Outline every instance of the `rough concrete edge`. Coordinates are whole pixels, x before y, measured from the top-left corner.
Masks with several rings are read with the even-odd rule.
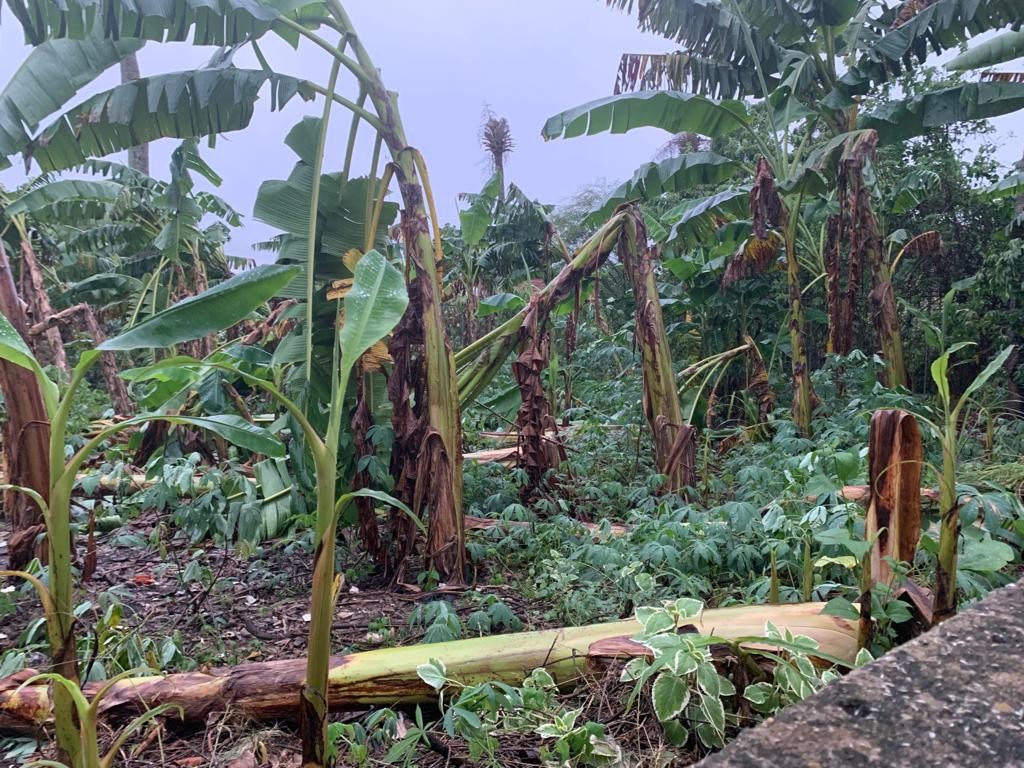
[[[796,766],[948,765],[967,766],[1024,765],[1024,667],[1019,660],[1024,647],[1024,580],[993,592],[952,619],[835,682],[818,693],[741,734],[723,750],[700,761],[699,768],[745,768],[767,765],[789,768]],[[942,733],[966,736],[943,742]],[[942,678],[929,673],[942,668]]]

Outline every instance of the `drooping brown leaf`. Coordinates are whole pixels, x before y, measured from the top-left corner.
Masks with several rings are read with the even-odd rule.
[[[666,476],[666,490],[674,492],[694,485],[695,432],[684,420],[675,381],[670,349],[654,272],[654,262],[658,251],[648,245],[648,237],[642,213],[636,206],[630,206],[620,234],[617,252],[622,261],[634,293],[635,303],[635,338],[641,352],[643,376],[643,409],[653,435],[655,459],[660,473]]]
[[[765,157],[760,157],[756,164],[754,181],[749,198],[750,210],[753,222],[753,229],[755,237],[760,240],[766,240],[770,230],[784,226],[784,221],[782,201],[777,189],[773,168]]]
[[[891,26],[891,29],[896,29],[907,23],[915,16],[935,3],[938,0],[905,0],[905,2],[901,5]]]
[[[530,303],[531,310],[520,332],[521,351],[512,364],[513,377],[520,391],[521,403],[516,420],[519,451],[518,466],[525,470],[528,480],[521,490],[525,500],[541,486],[548,471],[557,467],[568,458],[559,437],[544,383],[544,373],[548,367],[550,352],[550,336],[546,312],[541,310],[546,304],[542,299],[543,293],[535,292]]]
[[[940,255],[943,250],[943,243],[940,232],[930,230],[914,237],[902,248],[901,252],[903,256],[910,257],[931,257]]]
[[[780,250],[783,244],[782,238],[775,230],[767,232],[766,238],[751,237],[746,240],[731,258],[723,275],[721,283],[723,288],[728,288],[736,283],[766,271],[777,263]]]
[[[751,372],[748,383],[748,388],[755,397],[758,403],[760,421],[765,422],[774,408],[776,399],[775,394],[769,383],[766,366],[762,355],[757,345],[752,337],[745,335],[744,340],[748,346],[747,357]]]
[[[686,70],[690,56],[682,51],[665,54],[633,54],[627,53],[622,55],[617,73],[614,91],[614,95],[640,90],[658,90],[664,88],[676,89],[680,83],[686,79]]]
[[[332,281],[327,291],[326,296],[328,300],[343,300],[352,287],[355,278],[344,278]]]
[[[980,78],[982,82],[1001,82],[1024,83],[1024,72],[1007,72],[985,71],[981,73]]]
[[[829,317],[829,346],[832,352],[844,356],[850,354],[853,344],[853,316],[861,286],[864,262],[870,263],[874,274],[878,271],[881,249],[880,235],[871,204],[869,191],[863,179],[863,171],[866,163],[874,158],[878,139],[874,130],[858,134],[846,142],[839,164],[837,183],[839,214],[829,219],[826,248],[827,289]],[[841,274],[844,251],[846,255],[846,280],[843,288]]]

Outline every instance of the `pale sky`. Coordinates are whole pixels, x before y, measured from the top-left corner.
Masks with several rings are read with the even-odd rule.
[[[455,220],[457,193],[478,191],[489,173],[477,137],[484,104],[509,120],[516,143],[506,175],[530,195],[552,204],[564,201],[583,186],[602,178],[614,184],[630,176],[637,166],[649,160],[669,136],[658,129],[641,129],[622,135],[608,135],[544,142],[539,135],[544,121],[555,113],[611,94],[621,52],[667,52],[675,48],[668,40],[638,31],[634,19],[593,0],[351,0],[345,5],[389,88],[400,92],[399,104],[409,140],[425,154],[443,221]],[[273,233],[250,216],[256,192],[263,179],[286,178],[296,158],[282,142],[289,128],[305,114],[320,115],[321,105],[294,99],[283,112],[271,114],[267,97],[263,97],[248,129],[219,137],[215,150],[204,149],[204,157],[225,180],[218,192],[247,217],[243,228],[235,232],[229,252],[238,256],[252,256],[249,246]],[[275,70],[326,84],[330,63],[321,50],[302,44],[297,51],[269,36],[260,44]],[[214,50],[182,44],[148,45],[139,54],[143,76],[187,69],[205,62]],[[0,22],[0,83],[6,83],[28,52],[18,24],[5,8]],[[1009,164],[1020,157],[1024,118],[1020,114],[997,120],[1002,161]],[[337,170],[343,158],[349,122],[349,114],[337,107],[332,114],[327,170]],[[177,142],[167,139],[152,146],[151,174],[166,179],[168,157]],[[364,125],[355,173],[365,173],[370,160],[369,132]],[[75,100],[117,83],[116,68]],[[16,186],[24,176],[18,167],[0,173],[0,184]],[[238,66],[257,66],[247,51],[235,58]]]

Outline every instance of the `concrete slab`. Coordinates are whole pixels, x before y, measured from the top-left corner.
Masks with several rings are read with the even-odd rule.
[[[875,768],[1011,768],[1024,765],[1024,582],[998,590],[939,627],[906,644],[753,729],[743,733],[724,750],[701,761],[700,768]]]

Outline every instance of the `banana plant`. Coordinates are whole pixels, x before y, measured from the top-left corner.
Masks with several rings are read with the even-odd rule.
[[[72,683],[79,681],[74,625],[73,578],[72,572],[73,532],[71,524],[71,496],[79,472],[91,454],[117,433],[157,420],[206,429],[243,448],[271,456],[284,456],[283,444],[266,431],[235,415],[192,417],[167,414],[145,415],[128,419],[100,431],[65,461],[65,449],[69,416],[83,380],[99,358],[101,349],[83,353],[62,396],[46,375],[25,342],[5,317],[0,316],[0,358],[34,372],[50,419],[49,472],[49,503],[34,489],[15,488],[31,497],[41,509],[46,529],[49,570],[49,600],[44,600],[53,671]],[[237,323],[262,304],[292,278],[295,269],[272,265],[243,273],[151,317],[120,336],[102,344],[103,351],[163,348],[209,335]],[[81,737],[75,724],[73,698],[67,686],[58,686],[54,692],[57,743],[74,768],[83,764]]]
[[[351,380],[363,355],[392,331],[405,312],[408,302],[403,275],[379,252],[372,249],[355,263],[352,283],[343,299],[341,326],[333,342],[334,351],[326,426],[320,430],[306,414],[302,406],[282,393],[276,385],[225,362],[182,357],[170,358],[133,374],[134,381],[140,382],[171,369],[187,369],[196,380],[212,370],[226,371],[268,394],[284,408],[301,430],[314,467],[316,482],[315,550],[309,627],[306,682],[302,690],[300,709],[304,749],[314,762],[323,759],[326,734],[326,693],[333,611],[340,585],[335,576],[335,537],[340,515],[359,498],[376,500],[400,509],[425,533],[419,520],[405,504],[389,495],[370,489],[358,489],[338,495],[338,449],[346,411],[345,402]],[[292,266],[288,270],[290,281],[300,272]],[[132,346],[131,330],[122,335]]]
[[[1010,0],[941,0],[878,7],[877,0],[807,3],[785,0],[657,0],[637,5],[631,0],[608,0],[608,4],[637,14],[640,27],[678,42],[681,50],[667,55],[623,54],[613,97],[590,103],[550,118],[543,133],[548,138],[623,132],[649,124],[673,133],[692,132],[718,139],[738,129],[744,131],[771,164],[788,208],[793,234],[783,227],[791,305],[791,338],[797,421],[807,431],[813,397],[806,377],[799,263],[812,266],[812,274],[827,271],[830,308],[849,302],[857,295],[848,290],[839,295],[839,248],[848,251],[850,279],[859,284],[861,259],[866,261],[872,277],[871,300],[876,333],[886,357],[888,383],[893,387],[906,381],[891,270],[878,247],[877,225],[868,195],[853,199],[861,187],[864,152],[847,170],[853,194],[849,206],[855,215],[830,221],[829,241],[838,258],[821,259],[823,235],[797,219],[802,204],[840,187],[832,180],[845,174],[835,161],[838,148],[855,145],[865,129],[875,131],[879,145],[903,141],[952,123],[1009,113],[1024,108],[1024,84],[1012,82],[971,82],[861,108],[863,97],[903,72],[925,62],[930,49],[937,54],[956,47],[986,31],[1018,26],[1024,17],[1020,4]],[[1019,33],[1010,32],[953,61],[952,68],[963,70],[1011,59],[1020,48]],[[635,182],[624,191],[642,200],[661,193],[661,184],[647,190]],[[744,99],[760,99],[760,122],[756,125],[744,111]],[[812,151],[820,138],[830,142],[827,151],[814,157]],[[698,153],[687,153],[676,163],[696,163]],[[703,206],[707,215],[725,200]],[[830,312],[832,323],[843,313]]]
[[[464,526],[462,522],[461,427],[454,366],[441,313],[441,289],[436,267],[443,257],[439,222],[424,159],[406,135],[394,92],[389,91],[341,2],[324,0],[299,6],[274,0],[202,2],[183,0],[182,12],[171,18],[127,0],[115,0],[100,13],[92,0],[71,0],[57,8],[45,0],[12,0],[13,15],[34,47],[24,70],[47,68],[71,81],[60,93],[66,99],[130,52],[104,48],[104,55],[88,59],[84,54],[90,45],[116,39],[174,40],[229,48],[201,69],[142,78],[99,93],[51,119],[50,115],[64,106],[38,99],[32,102],[32,123],[22,118],[13,95],[0,101],[0,154],[6,157],[19,151],[48,171],[74,167],[89,159],[163,137],[193,138],[246,128],[261,90],[270,92],[272,110],[281,107],[296,96],[325,98],[312,165],[314,179],[320,175],[332,105],[340,105],[353,114],[343,175],[347,180],[358,127],[364,123],[377,133],[369,177],[374,180],[384,151],[390,155],[381,183],[371,183],[371,219],[382,207],[390,180],[396,180],[403,203],[402,231],[412,309],[396,331],[392,352],[395,362],[390,395],[394,406],[395,443],[391,461],[399,495],[428,517],[427,560],[451,584],[465,580]],[[328,54],[331,72],[326,86],[275,72],[257,43],[268,32],[295,46],[301,40]],[[233,67],[230,53],[249,44],[260,63],[258,71]],[[352,101],[336,91],[340,74],[353,76],[360,94]],[[57,42],[68,61],[83,61],[80,73],[62,72],[63,59],[53,55]],[[29,93],[28,75],[18,74],[4,93]],[[307,273],[307,313],[311,312],[315,264]],[[319,187],[313,183],[309,217],[316,217]],[[337,37],[335,43],[313,30],[320,28]],[[315,220],[306,245],[311,254]]]
[[[920,313],[915,314],[924,327],[926,341],[940,352],[930,366],[931,377],[936,386],[941,412],[941,421],[935,421],[920,413],[913,414],[931,430],[940,443],[942,450],[939,496],[940,523],[933,607],[933,622],[938,623],[955,614],[957,607],[957,581],[958,549],[962,525],[956,488],[958,469],[957,456],[961,417],[974,396],[1003,367],[1015,348],[1012,344],[998,353],[964,390],[958,398],[953,397],[948,377],[951,361],[956,353],[973,346],[974,342],[950,342],[949,335],[953,303],[956,292],[963,286],[955,286],[943,298],[939,323],[934,323]]]
[[[55,673],[45,673],[32,676],[15,691],[20,692],[24,687],[39,682],[50,682],[54,688],[64,690],[72,698],[78,722],[79,737],[82,748],[81,765],[85,768],[112,768],[120,750],[130,736],[138,731],[149,722],[171,710],[176,710],[180,718],[184,713],[180,706],[168,703],[148,709],[136,717],[119,731],[105,751],[101,754],[98,726],[100,707],[104,699],[119,682],[146,671],[144,668],[125,671],[106,681],[89,701],[78,683]],[[36,760],[26,764],[26,768],[71,768],[63,763],[51,760]],[[39,583],[37,589],[46,590]]]

